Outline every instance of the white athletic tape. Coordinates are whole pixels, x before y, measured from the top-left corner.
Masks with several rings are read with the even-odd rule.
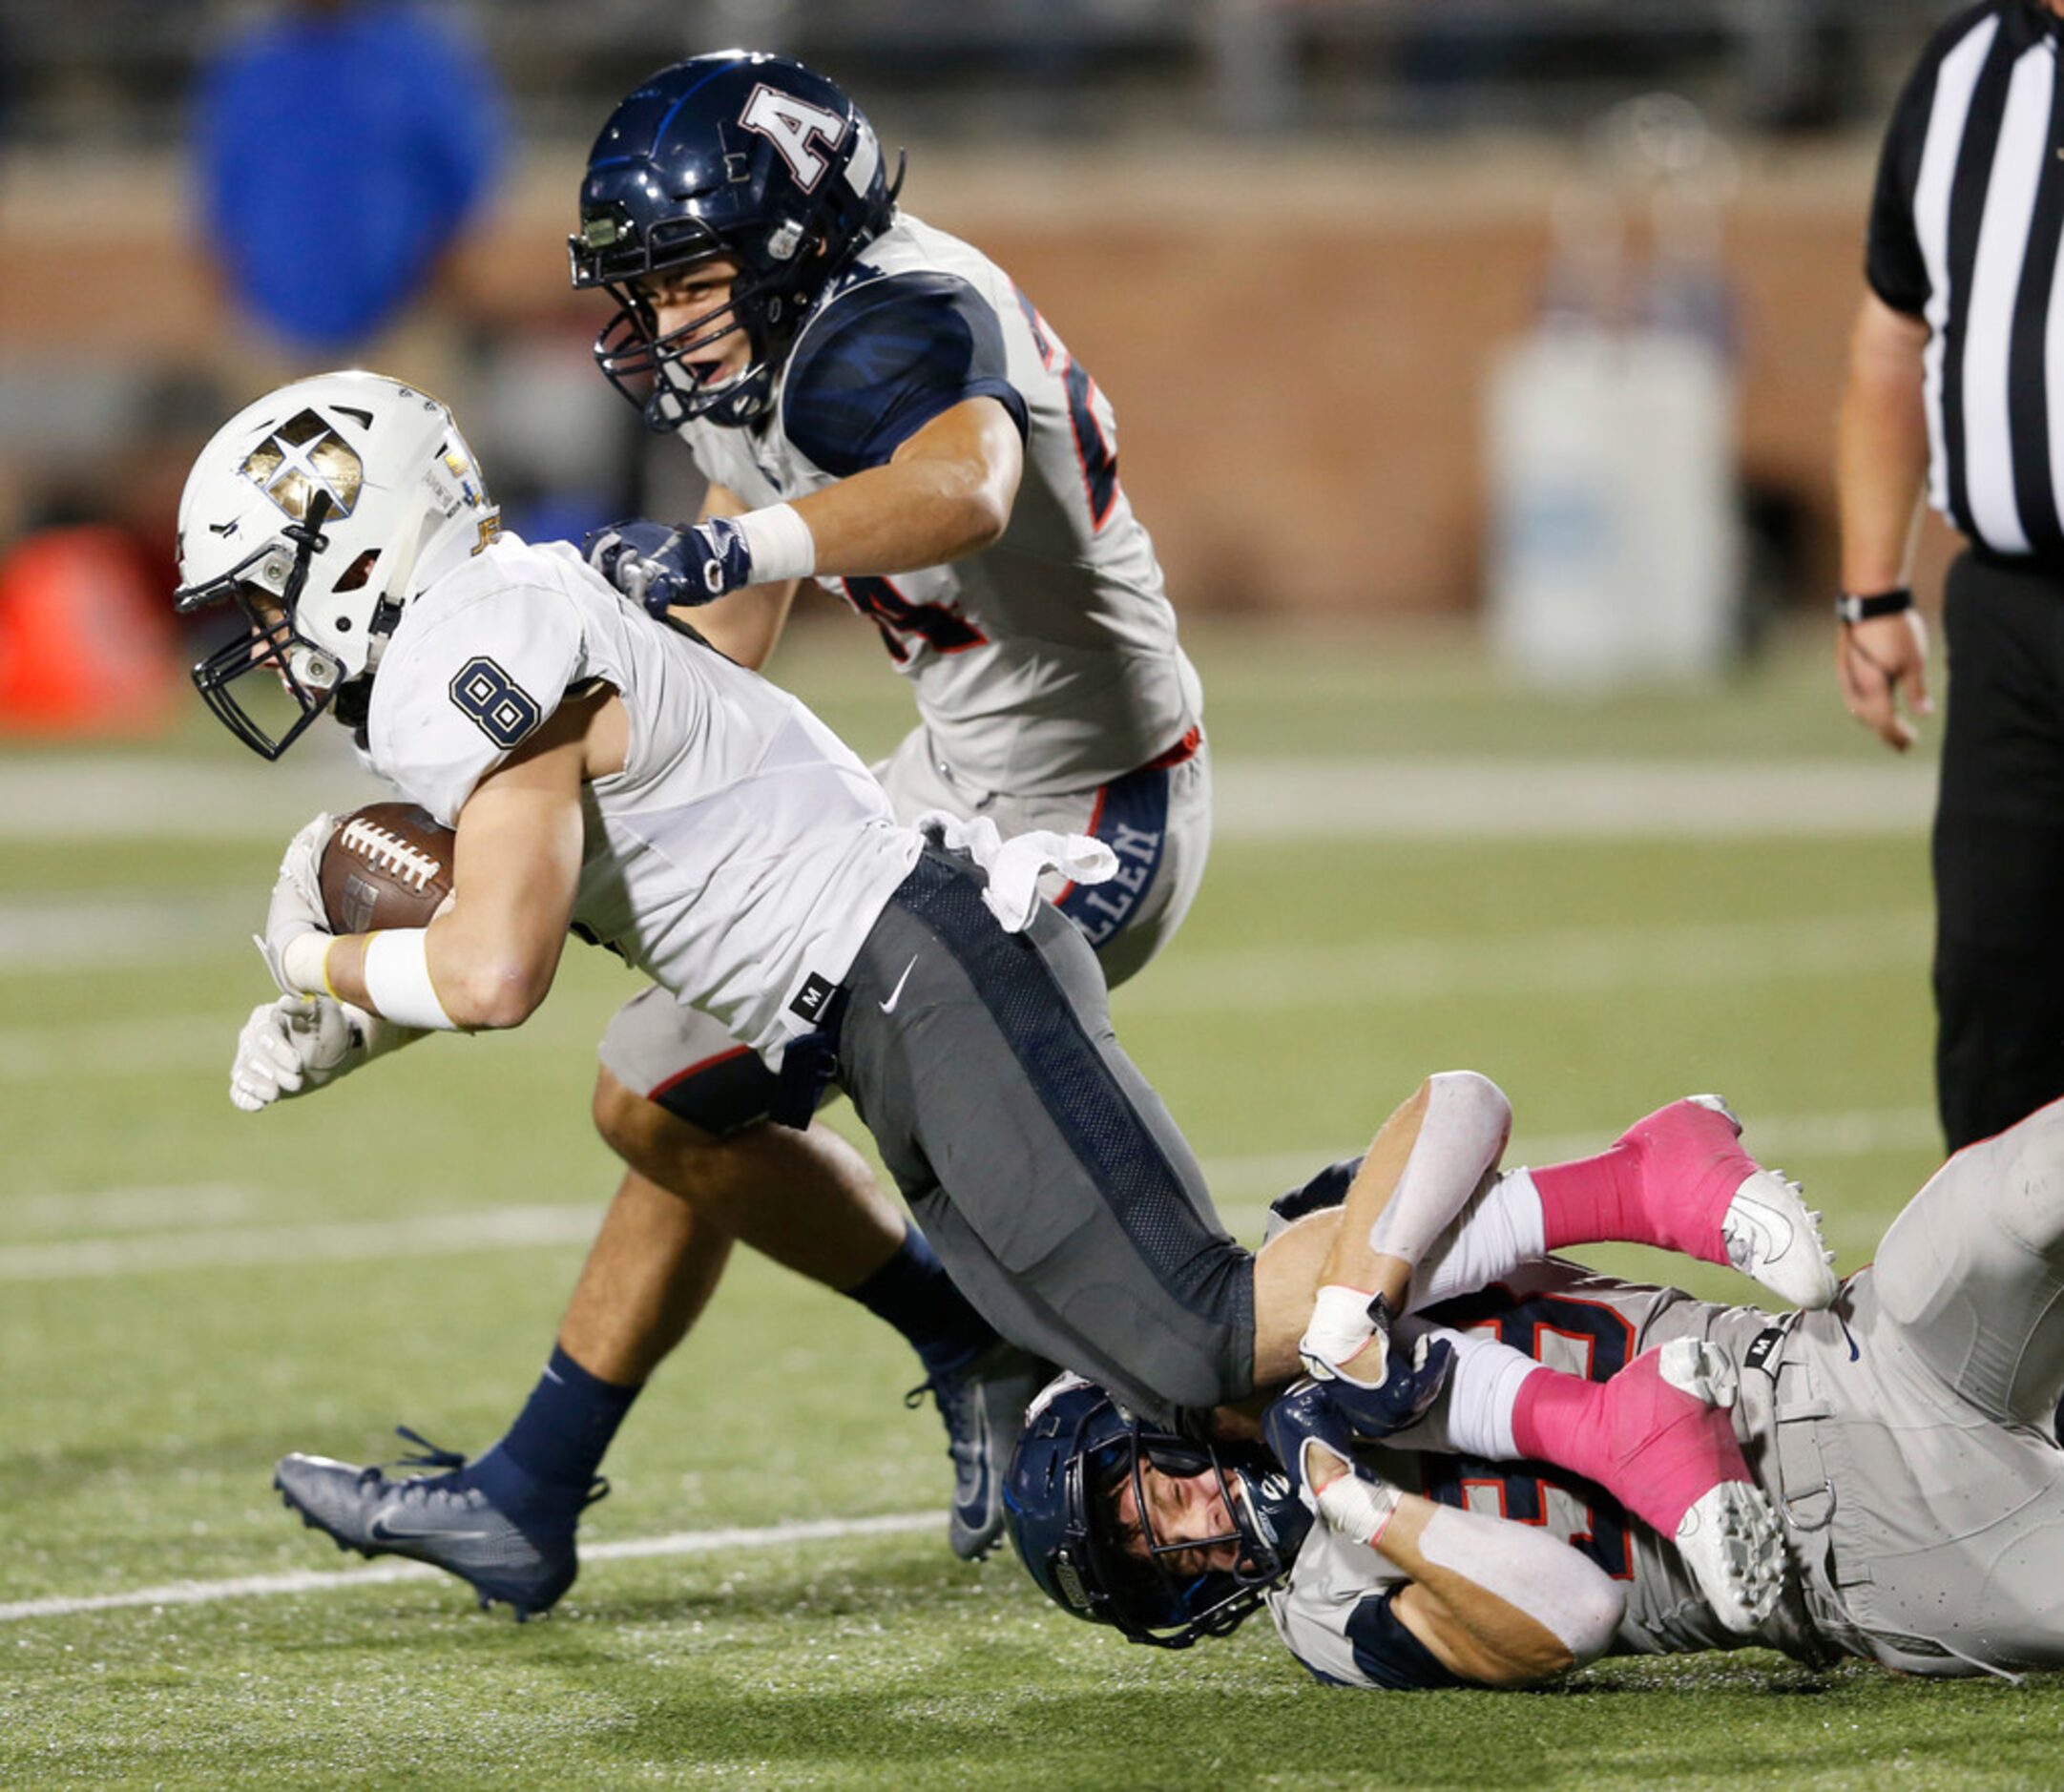
[[[1310,1373],[1323,1380],[1339,1375],[1341,1368],[1368,1344],[1375,1331],[1368,1310],[1372,1298],[1370,1291],[1331,1283],[1321,1286],[1315,1298],[1312,1313],[1298,1348]],[[1381,1384],[1380,1370],[1373,1385]]]
[[[428,969],[427,958],[427,928],[398,928],[377,931],[369,937],[364,952],[362,974],[374,1010],[403,1027],[455,1031],[459,1025],[451,1019],[438,996]]]
[[[1323,1521],[1337,1533],[1373,1548],[1379,1544],[1402,1498],[1400,1490],[1390,1484],[1368,1480],[1352,1471],[1339,1476],[1316,1496],[1316,1510]]]
[[[743,534],[749,553],[752,582],[769,584],[808,577],[816,572],[816,546],[810,526],[791,505],[785,502],[744,512],[732,519]]]

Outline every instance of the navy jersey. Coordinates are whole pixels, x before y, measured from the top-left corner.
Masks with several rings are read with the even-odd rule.
[[[1604,1490],[1559,1469],[1371,1447],[1368,1466],[1396,1484],[1450,1506],[1546,1529],[1624,1585],[1627,1608],[1614,1645],[1615,1653],[1680,1653],[1760,1644],[1809,1658],[1822,1651],[1795,1610],[1783,1603],[1753,1636],[1732,1633],[1714,1615],[1672,1544],[1629,1516]],[[1635,1356],[1677,1336],[1712,1337],[1741,1360],[1753,1338],[1776,1323],[1756,1308],[1716,1306],[1671,1289],[1623,1282],[1553,1260],[1529,1265],[1501,1283],[1430,1310],[1425,1317],[1462,1331],[1481,1332],[1555,1369],[1605,1382]],[[1287,1586],[1271,1594],[1271,1611],[1283,1640],[1307,1667],[1329,1681],[1376,1687],[1442,1686],[1457,1683],[1387,1611],[1407,1576],[1374,1551],[1319,1527],[1309,1533]],[[1767,1403],[1746,1375],[1737,1427],[1754,1432],[1767,1427]],[[1764,1454],[1751,1444],[1752,1463]]]

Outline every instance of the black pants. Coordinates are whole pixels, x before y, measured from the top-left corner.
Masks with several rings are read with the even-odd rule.
[[[1934,989],[1938,1016],[1936,1068],[1940,1116],[1951,1151],[1995,1134],[2064,1093],[2064,575],[1999,564],[1967,552],[1951,566],[1946,587],[1945,628],[1952,680],[1932,849],[1937,908]]]

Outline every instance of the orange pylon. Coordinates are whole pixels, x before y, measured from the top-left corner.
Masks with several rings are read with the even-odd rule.
[[[43,735],[149,734],[164,725],[177,684],[177,644],[167,604],[152,590],[125,535],[104,525],[48,529],[23,539],[0,563],[0,729]]]

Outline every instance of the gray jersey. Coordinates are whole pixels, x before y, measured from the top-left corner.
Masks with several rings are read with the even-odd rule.
[[[653,621],[560,543],[533,547],[510,536],[437,573],[407,609],[377,669],[366,735],[372,767],[399,791],[451,825],[477,784],[551,715],[568,691],[597,680],[615,689],[629,716],[629,754],[624,769],[584,787],[584,850],[573,919],[675,996],[719,1018],[730,1032],[777,1063],[788,1038],[814,1024],[805,989],[840,983],[871,927],[922,849],[916,834],[896,824],[882,788],[860,762],[802,703],[683,634]]]
[[[750,430],[693,420],[680,430],[703,473],[754,508],[798,497],[887,459],[897,441],[966,396],[993,395],[1018,420],[1027,439],[1023,479],[1006,533],[992,548],[949,565],[886,577],[838,580],[854,608],[877,623],[896,666],[911,682],[933,753],[965,786],[963,807],[997,791],[1031,797],[1083,790],[1134,771],[1175,746],[1201,716],[1200,685],[1181,650],[1153,547],[1116,478],[1115,422],[1109,403],[1007,275],[969,244],[902,213],[816,305],[780,372],[770,419]]]

